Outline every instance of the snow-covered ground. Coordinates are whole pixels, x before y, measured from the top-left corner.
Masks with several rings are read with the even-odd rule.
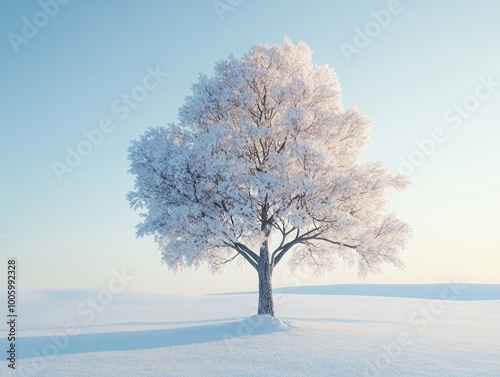
[[[401,286],[375,286],[358,285],[276,290],[276,310],[278,319],[255,317],[256,294],[247,293],[189,297],[125,292],[71,290],[19,292],[19,307],[16,371],[10,370],[4,357],[0,364],[0,376],[103,376],[211,376],[413,376],[500,376],[500,286],[458,285],[406,286],[406,291],[411,298],[403,297]],[[8,351],[6,321],[2,320],[0,345],[4,356]]]

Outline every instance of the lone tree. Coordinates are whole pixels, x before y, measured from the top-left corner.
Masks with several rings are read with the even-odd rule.
[[[384,209],[386,188],[404,189],[408,183],[405,177],[392,175],[381,163],[360,163],[358,159],[369,142],[370,121],[354,108],[344,110],[341,103],[341,91],[336,73],[327,66],[312,65],[312,50],[304,43],[294,44],[286,38],[283,45],[255,45],[241,60],[232,56],[217,63],[213,77],[201,75],[179,112],[179,122],[164,128],[151,128],[129,147],[130,171],[135,177],[135,189],[127,195],[132,208],[142,210],[142,221],[137,228],[137,236],[152,235],[162,251],[162,260],[174,271],[207,263],[213,272],[220,272],[226,264],[240,256],[257,271],[259,284],[258,314],[274,315],[272,288],[272,271],[285,258],[293,268],[304,267],[320,272],[333,267],[338,257],[351,266],[357,263],[360,277],[371,271],[379,271],[383,261],[402,267],[399,251],[405,247],[410,231],[409,226]]]

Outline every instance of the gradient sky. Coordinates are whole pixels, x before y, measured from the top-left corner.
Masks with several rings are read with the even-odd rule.
[[[414,238],[403,256],[405,272],[386,266],[382,275],[370,275],[365,282],[390,283],[464,282],[499,283],[500,165],[500,86],[494,84],[500,81],[500,3],[496,1],[338,1],[244,0],[219,17],[211,0],[186,1],[74,0],[48,9],[54,14],[44,18],[39,2],[6,0],[0,3],[0,84],[2,92],[0,104],[0,261],[5,267],[7,258],[18,258],[20,288],[100,288],[106,285],[115,270],[125,269],[136,277],[129,289],[181,293],[201,293],[257,289],[256,273],[249,267],[231,266],[224,275],[212,277],[206,269],[183,271],[176,276],[160,263],[160,253],[151,238],[136,239],[134,227],[139,221],[138,214],[131,211],[124,195],[134,187],[126,156],[128,145],[149,127],[176,121],[177,110],[200,73],[211,74],[214,63],[232,53],[241,57],[255,42],[282,43],[284,37],[304,41],[313,49],[315,63],[331,65],[339,74],[346,107],[355,105],[373,121],[372,142],[363,159],[384,161],[395,173],[401,169],[402,159],[419,156],[415,142],[442,133],[429,154],[411,171],[412,187],[403,193],[390,193],[390,207],[414,228]],[[97,128],[103,118],[110,118],[115,127],[72,172],[64,175],[61,183],[52,169],[53,161],[64,162],[67,145],[74,148],[84,137],[82,131]],[[110,105],[143,81],[149,66],[170,73],[124,120]],[[306,275],[290,276],[284,263],[275,270],[274,285],[361,283],[355,270],[339,269],[319,279]],[[41,26],[14,51],[11,32],[23,37],[23,25],[34,18]],[[396,10],[388,21],[376,21],[375,12]],[[346,44],[359,49],[347,58],[344,52]],[[358,30],[372,33],[362,43]]]

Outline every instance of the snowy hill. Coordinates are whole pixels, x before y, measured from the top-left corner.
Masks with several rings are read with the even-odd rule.
[[[279,288],[275,292],[277,319],[256,316],[256,294],[241,294],[198,296],[180,296],[125,292],[115,295],[105,302],[103,291],[81,290],[20,291],[19,325],[16,372],[10,371],[5,360],[0,361],[1,376],[229,376],[497,376],[500,369],[500,335],[498,286],[484,285],[445,286],[441,285],[392,286],[345,285],[341,286]],[[6,323],[0,325],[1,349],[7,349]],[[456,296],[454,300],[440,300],[443,291],[447,297]]]
[[[304,286],[277,288],[273,290],[275,294],[302,294],[327,295],[369,296],[392,297],[411,298],[434,299],[442,299],[442,294],[448,290],[448,287],[453,287],[452,283],[448,284],[355,284],[312,286]],[[500,300],[500,285],[488,284],[459,284],[460,290],[460,294],[453,298],[453,300],[463,301],[484,300]],[[222,293],[223,295],[228,294],[254,294],[257,292],[240,292],[236,293]]]

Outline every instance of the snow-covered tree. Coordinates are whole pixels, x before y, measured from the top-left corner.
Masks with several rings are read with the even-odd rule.
[[[272,276],[274,268],[285,258],[292,268],[305,267],[320,272],[333,268],[338,257],[350,266],[357,264],[360,277],[371,271],[380,271],[380,265],[385,261],[402,268],[399,252],[404,248],[410,233],[410,227],[384,208],[386,188],[404,189],[408,183],[405,177],[392,175],[381,163],[359,163],[360,156],[369,142],[370,121],[355,108],[344,109],[341,102],[341,90],[336,73],[331,68],[312,64],[312,50],[304,43],[294,44],[286,38],[283,46],[258,44],[240,59],[232,56],[217,63],[212,77],[201,75],[179,112],[179,122],[164,128],[149,129],[139,140],[133,142],[129,150],[130,171],[135,177],[135,189],[127,195],[133,209],[140,209],[143,222],[138,225],[137,236],[152,235],[162,251],[162,259],[173,271],[208,264],[213,272],[220,272],[232,259],[241,258],[257,270],[259,285],[258,314],[274,315]]]

